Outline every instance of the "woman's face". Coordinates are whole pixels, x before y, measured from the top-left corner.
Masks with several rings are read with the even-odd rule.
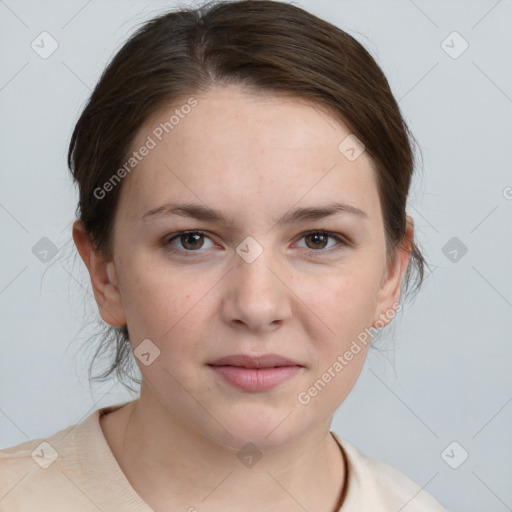
[[[250,441],[260,448],[278,446],[316,429],[328,428],[334,411],[345,398],[360,373],[368,347],[368,330],[376,319],[392,319],[405,263],[387,266],[383,221],[374,172],[367,153],[350,144],[350,131],[332,116],[302,100],[247,93],[230,85],[194,97],[198,103],[191,109],[175,106],[159,111],[139,132],[131,150],[150,146],[149,151],[139,151],[140,163],[126,176],[115,221],[113,262],[108,263],[108,275],[120,295],[99,307],[103,316],[127,323],[136,360],[154,405],[191,430],[221,444],[238,448]],[[191,230],[201,232],[173,238],[178,232]],[[172,128],[161,126],[175,113]],[[332,208],[340,202],[352,208]]]

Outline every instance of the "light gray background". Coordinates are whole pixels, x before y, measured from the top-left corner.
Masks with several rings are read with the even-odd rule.
[[[422,149],[424,158],[423,178],[415,181],[408,209],[415,220],[418,239],[433,269],[417,299],[397,318],[384,346],[394,350],[372,351],[355,388],[336,414],[333,429],[369,456],[383,459],[408,475],[454,512],[512,510],[512,346],[511,342],[512,274],[511,268],[512,158],[512,0],[453,1],[399,0],[388,1],[302,0],[300,5],[351,33],[371,52],[385,72],[406,118]],[[51,434],[82,419],[96,408],[132,399],[121,387],[109,382],[89,389],[86,369],[93,351],[79,349],[93,330],[80,328],[97,313],[84,265],[73,250],[70,230],[77,198],[66,168],[66,153],[71,131],[84,103],[104,67],[138,23],[177,3],[170,1],[0,1],[0,45],[1,167],[0,209],[2,265],[0,271],[1,351],[0,366],[0,447]],[[48,59],[42,59],[29,45],[42,31],[48,31],[60,46]],[[441,44],[455,30],[470,44],[458,58],[451,58]],[[60,250],[49,262],[40,261],[31,249],[45,236]],[[442,251],[453,236],[467,246],[467,254],[454,263]],[[447,459],[455,466],[466,449],[470,457],[457,469],[452,469],[440,454],[453,441],[459,443]],[[457,53],[463,43],[452,36],[446,42]]]

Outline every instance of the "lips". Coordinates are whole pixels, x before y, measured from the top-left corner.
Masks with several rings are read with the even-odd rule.
[[[228,356],[218,359],[208,364],[215,374],[221,378],[223,382],[228,383],[229,385],[248,392],[259,392],[271,390],[298,374],[304,366],[295,361],[275,354],[267,354],[260,356],[236,355]]]
[[[302,366],[297,362],[281,356],[273,354],[267,354],[260,356],[236,355],[228,356],[221,358],[209,363],[210,366],[230,366],[241,367],[250,369],[254,369],[291,366]]]

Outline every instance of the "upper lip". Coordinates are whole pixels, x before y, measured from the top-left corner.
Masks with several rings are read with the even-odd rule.
[[[238,354],[239,355],[234,355],[223,357],[208,363],[211,366],[233,366],[249,368],[265,368],[289,366],[303,366],[295,361],[279,355],[273,354],[267,354],[259,356],[253,356]]]

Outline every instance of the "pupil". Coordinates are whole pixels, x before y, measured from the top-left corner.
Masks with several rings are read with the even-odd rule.
[[[185,239],[187,243],[183,243],[184,248],[188,246],[186,245],[190,245],[192,246],[187,248],[196,248],[202,246],[197,244],[197,243],[200,239],[202,235],[201,234],[193,233],[189,233],[182,236],[182,243]],[[192,244],[188,244],[190,239],[195,239],[195,243],[193,240]]]
[[[321,248],[325,247],[325,235],[321,234],[313,234],[308,236],[313,239],[313,244],[317,244],[319,243],[321,244],[323,240],[324,243]],[[320,239],[322,240],[319,240]]]

